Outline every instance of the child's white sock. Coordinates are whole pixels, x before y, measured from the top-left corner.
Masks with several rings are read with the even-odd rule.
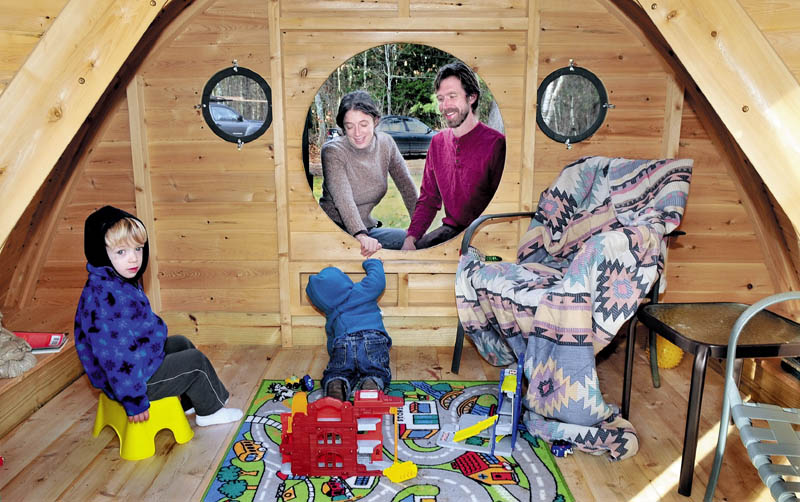
[[[186,410],[183,411],[185,411],[185,415],[189,416],[194,414],[195,413],[195,409],[193,407]]]
[[[212,414],[204,416],[196,415],[196,424],[199,426],[207,426],[228,423],[236,421],[242,418],[243,414],[240,409],[232,408],[222,408]]]

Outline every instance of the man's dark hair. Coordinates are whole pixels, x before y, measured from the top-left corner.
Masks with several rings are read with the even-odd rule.
[[[357,90],[349,93],[342,97],[339,107],[336,119],[337,126],[344,131],[344,116],[348,111],[355,110],[362,112],[373,117],[376,121],[380,119],[381,115],[375,103],[368,92],[361,90]]]
[[[467,96],[475,95],[476,99],[471,106],[474,114],[477,112],[480,98],[480,87],[474,73],[466,64],[461,61],[455,61],[442,66],[439,70],[434,83],[434,90],[438,91],[441,81],[449,77],[454,76],[459,79]]]

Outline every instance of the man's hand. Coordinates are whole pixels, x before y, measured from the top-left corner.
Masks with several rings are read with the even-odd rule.
[[[401,250],[415,250],[416,248],[415,244],[416,240],[416,238],[410,235],[405,237]]]
[[[148,420],[149,420],[149,410],[146,410],[134,416],[128,416],[128,421],[131,423],[135,423],[144,422]]]
[[[376,252],[382,248],[382,246],[378,240],[371,237],[365,234],[358,234],[356,237],[361,245],[361,254],[365,257],[369,257]]]

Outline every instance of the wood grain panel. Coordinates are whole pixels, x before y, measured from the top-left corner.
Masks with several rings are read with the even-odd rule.
[[[375,0],[365,4],[359,0],[338,0],[333,2],[324,0],[308,0],[310,1],[281,3],[280,10],[280,15],[286,17],[299,15],[303,16],[314,15],[330,15],[339,16],[348,14],[353,15],[384,16],[395,16],[398,10],[398,0]]]
[[[527,13],[527,0],[474,0],[460,1],[455,4],[448,0],[410,0],[410,12],[412,16],[434,16],[439,15],[471,17],[489,16],[496,17],[525,17]]]
[[[259,289],[229,288],[223,289],[217,288],[191,289],[161,288],[162,312],[184,312],[189,311],[210,312],[214,311],[235,312],[278,312],[279,289]]]
[[[269,173],[274,170],[274,156],[272,144],[249,144],[241,150],[237,150],[234,144],[222,140],[216,136],[204,134],[205,140],[201,141],[193,140],[183,140],[159,141],[150,143],[150,154],[153,171],[164,170],[171,172],[187,171],[195,174],[200,173],[206,176],[222,176],[229,172],[250,172]],[[267,142],[271,142],[271,135],[268,130],[262,138]]]
[[[159,277],[162,288],[167,289],[229,289],[277,289],[274,279],[277,272],[277,261],[221,261],[173,261],[161,259],[159,263]]]
[[[384,324],[389,334],[392,338],[393,346],[418,346],[422,347],[439,346],[451,346],[454,342],[457,323],[457,317],[422,317],[408,316],[396,317],[384,316]],[[324,347],[326,342],[324,326],[325,320],[323,316],[292,316],[293,330],[293,341],[296,346],[314,345]]]
[[[180,202],[178,203],[161,203],[156,205],[156,228],[160,231],[177,231],[187,230],[204,231],[208,230],[221,231],[231,230],[246,231],[253,229],[275,229],[275,205],[269,202]]]
[[[234,203],[249,202],[267,202],[275,200],[274,178],[267,172],[255,172],[247,173],[231,172],[217,178],[212,184],[202,177],[202,172],[166,172],[159,170],[152,174],[153,199],[156,204],[186,202],[206,203],[217,202],[230,202]]]
[[[264,38],[264,44],[246,44],[204,45],[194,46],[190,52],[185,48],[171,45],[162,49],[159,53],[158,58],[147,62],[143,67],[139,74],[146,79],[172,74],[179,75],[184,78],[189,77],[199,77],[206,80],[219,70],[232,66],[232,60],[236,59],[239,66],[247,67],[259,73],[266,70],[269,66],[268,56],[265,50],[268,40]]]
[[[265,345],[280,345],[279,314],[254,312],[246,313],[212,312],[165,312],[160,315],[168,326],[170,333],[190,336],[196,343],[213,344],[218,344],[222,343],[234,345],[252,344]]]
[[[239,15],[211,15],[207,13],[201,16],[197,16],[187,27],[172,43],[171,47],[186,47],[192,50],[199,46],[208,45],[259,45],[265,42],[265,33],[267,29],[267,17],[243,17]]]
[[[244,232],[238,231],[211,231],[157,232],[157,237],[161,244],[160,259],[171,260],[177,260],[189,258],[193,260],[215,260],[223,256],[228,260],[238,260],[253,261],[275,256],[277,252],[277,241],[275,232],[252,230]]]

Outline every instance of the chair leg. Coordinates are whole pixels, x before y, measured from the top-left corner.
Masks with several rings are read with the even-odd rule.
[[[657,335],[654,330],[650,329],[649,332],[650,361],[651,372],[653,384],[654,388],[660,388],[660,378],[658,369],[657,350],[656,337]]]
[[[709,351],[708,346],[701,346],[697,351],[694,358],[691,381],[683,448],[680,471],[678,493],[687,497],[691,495],[698,434],[699,423],[706,368]]]
[[[628,419],[630,407],[630,397],[632,381],[633,365],[635,345],[635,329],[637,321],[636,315],[629,322],[629,327],[626,345],[626,354],[624,371],[623,392],[621,414],[623,418]]]
[[[456,339],[454,347],[453,357],[451,367],[451,372],[454,374],[458,374],[460,367],[460,361],[462,353],[464,337],[464,330],[459,320],[458,324],[457,329]]]

